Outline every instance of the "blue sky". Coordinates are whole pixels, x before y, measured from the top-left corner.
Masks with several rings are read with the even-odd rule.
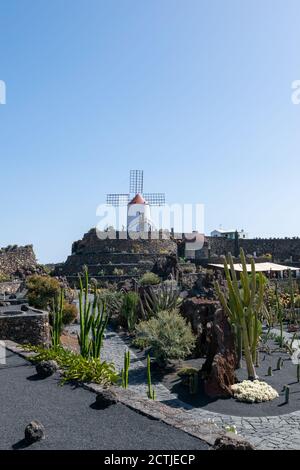
[[[1,216],[0,245],[33,243],[40,262],[55,262],[64,260],[71,250],[71,243],[97,223],[96,207],[105,200],[105,193],[127,191],[130,168],[144,169],[147,191],[165,191],[170,203],[205,203],[205,229],[207,233],[222,224],[224,228],[244,228],[253,236],[300,236],[299,195],[300,107],[291,104],[291,82],[300,78],[300,31],[298,22],[300,5],[297,0],[89,0],[0,0],[0,77],[7,85],[7,104],[0,106]]]

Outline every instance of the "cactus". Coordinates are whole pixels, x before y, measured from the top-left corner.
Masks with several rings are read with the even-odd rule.
[[[124,367],[121,372],[122,380],[122,387],[124,388],[128,388],[129,380],[129,376],[130,358],[130,352],[128,349],[127,353],[125,350],[124,357]]]
[[[150,356],[148,353],[147,360],[147,376],[148,390],[147,395],[149,399],[155,400],[156,396],[156,393],[153,387],[152,388],[151,373],[151,363]]]
[[[290,295],[291,313],[291,317],[292,321],[297,322],[297,317],[295,307],[295,295],[294,282],[292,277],[292,273],[290,269],[289,270],[289,285]]]
[[[272,376],[273,375],[272,371],[272,367],[270,365],[268,368],[268,373],[267,374],[268,376]]]
[[[290,391],[290,387],[287,385],[284,386],[285,396],[285,403],[288,404],[289,402]]]
[[[100,300],[96,286],[94,289],[94,298],[92,303],[89,299],[89,279],[88,270],[85,266],[84,273],[84,283],[80,275],[79,278],[79,283],[80,287],[79,296],[80,331],[78,335],[78,341],[80,348],[80,354],[85,358],[93,357],[94,358],[99,358],[103,341],[104,334],[108,321],[108,316],[106,312],[106,304]]]
[[[284,344],[283,327],[283,311],[282,306],[280,302],[278,291],[278,285],[276,284],[275,290],[276,300],[276,304],[277,316],[279,323],[280,327],[280,331],[279,344],[280,348],[282,348]]]
[[[228,293],[226,296],[221,290],[219,283],[215,281],[215,288],[223,309],[227,314],[236,334],[238,349],[239,361],[241,357],[241,343],[243,345],[249,380],[253,380],[258,378],[255,369],[256,352],[261,331],[261,323],[259,317],[262,311],[264,294],[265,282],[262,273],[256,274],[255,265],[253,258],[251,260],[251,276],[248,275],[244,251],[241,249],[240,254],[243,271],[240,274],[240,284],[238,281],[231,254],[224,260],[224,268],[228,289]]]
[[[260,356],[259,351],[257,348],[256,352],[256,356],[255,367],[258,368],[260,364],[259,363]]]
[[[127,325],[128,331],[131,332],[134,330],[137,320],[137,309],[139,302],[139,295],[135,292],[129,292],[124,294],[123,302],[121,312],[122,316],[125,318]]]
[[[280,356],[277,362],[277,370],[281,370],[283,366],[283,361],[281,357]]]
[[[198,390],[198,373],[195,373],[189,376],[189,390],[190,394],[196,394]]]
[[[62,321],[63,310],[64,302],[64,291],[62,288],[60,292],[59,302],[59,306],[56,305],[55,301],[53,301],[53,325],[51,329],[51,339],[52,347],[55,348],[59,346],[61,341],[61,339],[60,341],[63,326]]]

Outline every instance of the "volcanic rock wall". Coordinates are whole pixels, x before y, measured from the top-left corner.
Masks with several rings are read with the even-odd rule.
[[[106,270],[105,274],[109,274],[109,270],[122,269],[125,274],[129,274],[129,270],[136,269],[140,274],[151,270],[157,258],[177,253],[177,246],[176,242],[170,239],[140,239],[134,240],[129,238],[123,239],[119,238],[115,239],[102,239],[98,237],[95,229],[91,229],[82,239],[73,243],[72,248],[72,253],[63,265],[59,266],[54,272],[59,275],[73,276],[82,271],[84,265],[88,266],[90,274],[96,277],[101,270]]]
[[[34,253],[32,245],[22,246],[9,246],[5,248],[0,249],[0,275],[10,277],[16,277],[23,278],[27,275],[29,275],[39,271],[39,267]]]
[[[246,254],[251,255],[256,254],[257,257],[264,257],[267,255],[271,255],[271,259],[275,262],[286,262],[289,260],[292,262],[300,263],[300,238],[286,238],[282,239],[280,238],[262,239],[256,238],[258,239],[239,239],[239,246],[243,248]],[[197,253],[197,257],[200,259],[220,257],[230,252],[234,255],[235,247],[235,241],[219,237],[206,237],[203,249]]]

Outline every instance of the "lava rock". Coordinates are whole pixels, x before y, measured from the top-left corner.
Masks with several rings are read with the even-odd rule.
[[[220,451],[227,450],[255,450],[255,448],[247,441],[238,437],[232,436],[234,437],[232,437],[225,435],[225,436],[217,438],[212,448],[212,450],[222,450]]]
[[[45,439],[45,429],[43,425],[38,421],[37,420],[33,420],[26,426],[25,431],[25,440],[27,444],[31,444],[40,440]]]
[[[118,402],[116,393],[111,389],[104,389],[98,393],[96,397],[96,402],[97,408],[103,409],[115,404]]]
[[[36,366],[36,371],[39,377],[44,378],[48,377],[54,374],[58,369],[59,368],[57,362],[53,360],[46,360],[39,362]]]
[[[208,350],[206,360],[202,367],[201,372],[205,378],[205,391],[208,396],[213,398],[224,397],[231,397],[233,394],[231,387],[236,381],[235,370],[237,366],[237,358],[233,332],[227,317],[222,309],[218,309],[215,314],[214,319],[207,331]]]

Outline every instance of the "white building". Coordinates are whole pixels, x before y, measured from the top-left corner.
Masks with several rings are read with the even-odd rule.
[[[154,229],[154,225],[151,218],[151,213],[150,206],[146,200],[138,193],[128,204],[127,209],[127,232],[148,232]]]
[[[235,235],[237,230],[230,230],[218,229],[211,232],[211,237],[220,237],[230,239],[235,239]],[[248,234],[242,229],[241,231],[238,231],[239,237],[241,239],[246,239],[248,238]]]

